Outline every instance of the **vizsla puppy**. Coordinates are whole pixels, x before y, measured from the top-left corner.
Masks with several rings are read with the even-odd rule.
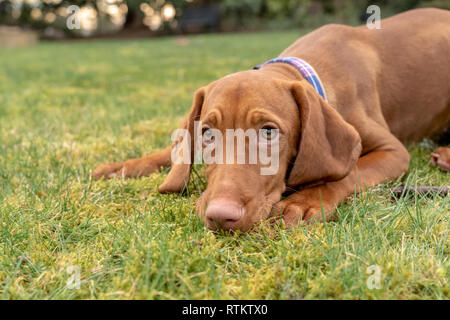
[[[414,141],[443,132],[450,125],[450,11],[420,8],[381,21],[381,29],[369,30],[366,26],[352,27],[341,25],[327,25],[301,38],[279,56],[287,58],[273,61],[256,70],[243,71],[222,78],[196,91],[191,110],[182,126],[193,133],[195,120],[201,120],[206,134],[213,128],[225,133],[225,129],[261,130],[264,139],[270,143],[273,135],[278,135],[279,155],[279,169],[274,175],[260,175],[261,164],[211,164],[206,166],[208,186],[198,201],[197,212],[208,228],[247,231],[256,222],[279,212],[287,225],[296,225],[302,221],[309,222],[322,218],[322,207],[327,220],[332,218],[336,206],[356,191],[399,177],[408,170],[410,157],[403,143]],[[129,177],[144,176],[170,165],[172,147],[143,158],[99,166],[93,173],[96,178]],[[170,172],[159,189],[161,193],[180,192],[189,181],[190,164],[173,164]],[[450,167],[448,149],[442,148],[435,151],[433,161],[444,169]],[[315,82],[294,63],[306,62],[315,69]],[[280,200],[285,192],[291,192],[287,198]]]

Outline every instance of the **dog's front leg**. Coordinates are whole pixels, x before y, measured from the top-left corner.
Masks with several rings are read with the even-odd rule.
[[[281,213],[284,221],[287,226],[296,226],[302,221],[309,223],[322,219],[322,211],[326,221],[335,217],[333,214],[336,208],[340,203],[345,201],[347,197],[366,188],[376,185],[384,181],[394,179],[405,173],[408,169],[410,157],[405,147],[393,136],[387,132],[382,141],[381,145],[358,159],[357,164],[349,174],[341,180],[298,191],[275,205],[273,210],[274,214]]]
[[[145,176],[158,171],[162,168],[170,166],[171,162],[171,153],[172,147],[169,147],[145,157],[136,159],[132,159],[122,162],[102,164],[93,171],[93,177],[98,179],[103,178],[107,179],[116,177],[131,178],[136,178]]]
[[[171,162],[172,150],[175,144],[174,142],[171,146],[142,158],[132,159],[122,162],[110,163],[102,164],[94,170],[92,174],[94,178],[100,179],[102,178],[109,179],[117,177],[122,178],[135,178],[147,176],[153,173],[160,171],[162,168],[171,166]],[[181,123],[179,128],[183,129],[186,128],[187,117]]]

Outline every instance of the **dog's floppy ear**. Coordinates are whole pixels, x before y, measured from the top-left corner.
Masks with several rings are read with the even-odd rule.
[[[287,180],[287,185],[292,186],[296,186],[317,181],[333,181],[338,180],[344,177],[351,171],[360,155],[361,149],[361,143],[360,136],[354,128],[342,118],[340,114],[327,103],[314,89],[306,80],[293,83],[291,88],[294,98],[299,108],[301,124],[301,133],[299,139],[298,152]]]
[[[194,160],[194,121],[199,120],[203,104],[205,93],[205,88],[200,88],[195,92],[193,103],[188,116],[183,122],[181,129],[186,129],[189,134],[186,138],[190,138],[190,150],[189,163],[185,163],[185,161],[180,161],[180,163],[173,163],[170,171],[162,184],[159,186],[158,191],[161,193],[173,193],[180,192],[189,185],[191,166]],[[178,144],[183,143],[186,136],[184,136],[174,143],[172,147],[172,155],[175,152],[179,152],[179,156],[183,159],[182,148],[176,148]],[[173,156],[172,161],[174,160]]]

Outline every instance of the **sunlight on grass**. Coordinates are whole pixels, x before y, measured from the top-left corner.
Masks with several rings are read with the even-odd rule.
[[[265,222],[250,234],[213,233],[204,229],[195,212],[195,203],[205,185],[202,167],[197,168],[187,195],[159,195],[156,190],[168,171],[138,180],[92,181],[90,171],[100,163],[141,156],[166,146],[170,140],[170,135],[190,106],[193,92],[199,87],[226,74],[250,68],[275,56],[302,34],[300,32],[190,36],[189,45],[181,47],[171,38],[147,40],[56,43],[43,43],[34,48],[13,49],[0,52],[0,106],[0,298],[7,299],[308,299],[314,298],[363,299],[449,299],[449,198],[440,196],[428,198],[415,196],[393,200],[390,188],[405,182],[410,185],[449,185],[449,174],[428,165],[432,144],[426,143],[410,146],[412,161],[409,174],[398,181],[376,187],[355,197],[338,208],[339,221],[289,231]],[[367,267],[377,265],[381,270],[381,289],[369,289]],[[82,285],[78,289],[68,289],[68,266],[79,266]]]

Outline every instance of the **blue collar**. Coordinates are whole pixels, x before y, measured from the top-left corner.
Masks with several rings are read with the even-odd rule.
[[[326,102],[327,100],[324,88],[316,71],[305,61],[301,59],[294,57],[278,57],[280,58],[275,58],[268,61],[264,63],[254,67],[255,70],[259,69],[265,65],[273,63],[285,63],[290,65],[296,68],[302,75],[315,89],[322,97]]]

